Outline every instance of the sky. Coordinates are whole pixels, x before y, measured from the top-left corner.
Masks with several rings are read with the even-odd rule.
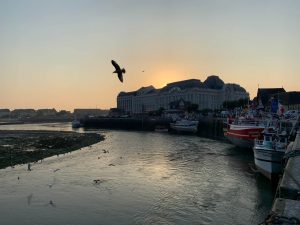
[[[51,108],[72,110],[76,108],[106,108],[116,107],[116,98],[119,92],[136,90],[143,86],[152,85],[159,89],[168,83],[188,79],[199,79],[203,81],[210,75],[217,75],[226,83],[237,83],[246,89],[252,98],[256,96],[257,88],[283,87],[288,91],[300,91],[300,10],[300,0],[126,0],[0,0],[0,108]],[[111,64],[112,58],[126,69],[123,83],[119,82]]]

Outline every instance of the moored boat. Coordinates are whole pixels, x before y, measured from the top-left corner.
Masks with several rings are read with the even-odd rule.
[[[76,119],[72,121],[72,128],[80,128],[81,126],[81,124],[79,120]]]
[[[174,123],[170,123],[170,128],[178,132],[183,132],[196,133],[198,129],[198,121],[194,120],[190,120],[182,119],[183,120],[179,120]]]
[[[168,130],[169,130],[167,126],[162,126],[159,125],[155,126],[155,127],[154,131],[157,132],[168,132]]]
[[[225,134],[229,141],[233,143],[235,145],[242,148],[252,148],[254,145],[254,140],[262,138],[262,136],[261,132],[265,129],[266,125],[265,121],[244,119],[245,120],[237,120],[230,124],[228,124],[227,132]]]
[[[287,147],[288,141],[288,137],[285,131],[278,135],[274,130],[266,129],[263,133],[263,140],[256,140],[253,148],[254,154],[254,159],[257,170],[272,181],[276,176],[282,172],[283,166],[282,160],[284,156]]]

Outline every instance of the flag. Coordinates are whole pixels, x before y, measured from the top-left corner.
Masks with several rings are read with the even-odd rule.
[[[271,111],[272,113],[276,113],[278,111],[279,107],[278,103],[279,105],[279,103],[277,99],[273,98],[271,100]]]
[[[284,106],[279,102],[278,103],[278,115],[280,115],[280,116],[284,114],[285,110]]]

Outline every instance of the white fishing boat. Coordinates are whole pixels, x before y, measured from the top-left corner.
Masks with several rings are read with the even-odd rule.
[[[194,120],[193,120],[181,119],[183,120],[179,120],[174,123],[170,123],[170,128],[178,132],[183,132],[196,133],[198,129],[198,121]]]
[[[282,160],[284,156],[288,143],[288,134],[284,131],[278,134],[274,130],[266,129],[263,133],[263,140],[255,140],[254,147],[253,146],[255,164],[258,171],[271,180],[281,173],[283,169],[283,165]]]

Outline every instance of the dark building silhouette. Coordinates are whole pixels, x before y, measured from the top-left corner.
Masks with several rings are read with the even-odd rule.
[[[264,106],[268,105],[271,98],[275,96],[276,99],[280,93],[284,93],[286,92],[284,88],[258,88],[256,100],[258,103],[259,105],[260,101],[263,105]]]
[[[300,92],[294,91],[290,92],[283,92],[277,95],[278,99],[279,99],[280,103],[286,107],[286,109],[290,110],[297,109],[299,110],[300,108]]]

